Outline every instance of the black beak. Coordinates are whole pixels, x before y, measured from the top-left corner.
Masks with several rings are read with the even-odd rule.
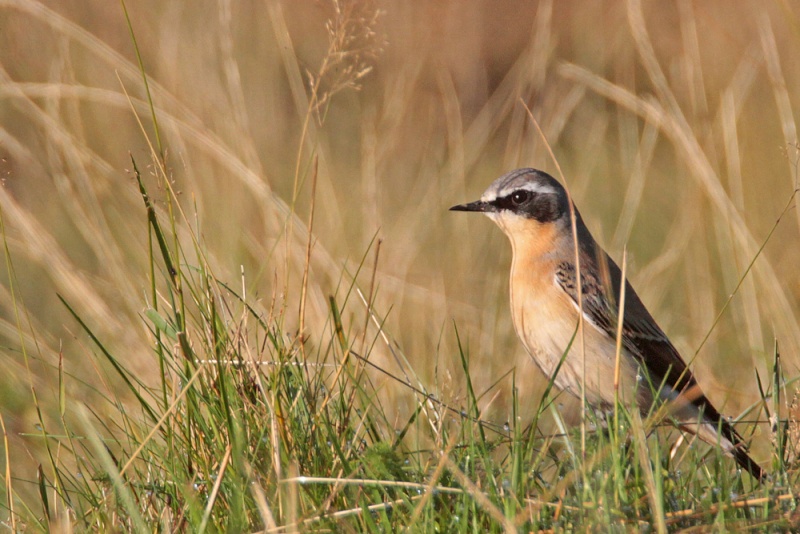
[[[450,211],[480,212],[490,212],[495,211],[495,207],[490,203],[479,200],[470,203],[458,205],[449,208]]]

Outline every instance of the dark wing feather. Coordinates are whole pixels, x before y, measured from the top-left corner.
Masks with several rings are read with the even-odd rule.
[[[622,344],[639,362],[648,373],[653,384],[657,386],[663,381],[673,389],[680,391],[693,387],[696,383],[693,376],[675,348],[644,306],[630,284],[626,282],[625,297],[625,308],[622,331]],[[581,261],[582,271],[581,275],[582,285],[583,312],[591,322],[612,338],[616,338],[618,325],[618,311],[617,300],[620,294],[621,273],[615,263],[609,258],[605,258],[608,262],[605,268],[609,276],[610,283],[605,283],[592,273],[603,272],[597,268],[597,263],[582,255]],[[575,265],[571,262],[563,262],[557,266],[556,278],[559,284],[577,305],[578,297],[575,282]]]

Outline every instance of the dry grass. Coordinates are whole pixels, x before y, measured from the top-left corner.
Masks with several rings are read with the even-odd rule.
[[[792,204],[759,256],[759,251],[798,183],[796,110],[800,104],[799,12],[794,3],[690,3],[524,3],[504,10],[489,0],[466,10],[458,1],[409,4],[336,2],[185,3],[144,0],[128,6],[159,123],[168,176],[186,215],[176,230],[185,244],[199,238],[213,274],[250,296],[265,316],[281,318],[284,332],[297,332],[301,297],[304,301],[303,336],[318,347],[330,342],[328,295],[340,297],[354,275],[378,321],[366,321],[367,305],[349,306],[354,339],[378,340],[377,323],[384,322],[386,339],[375,343],[370,358],[395,373],[414,372],[424,387],[457,404],[466,397],[453,325],[468,348],[474,384],[488,417],[502,422],[510,417],[509,371],[516,368],[524,419],[531,416],[545,383],[524,354],[511,326],[507,298],[508,244],[490,222],[450,216],[447,206],[476,198],[497,175],[520,165],[554,169],[519,100],[529,105],[558,157],[578,206],[598,240],[618,259],[627,245],[629,276],[654,315],[688,358],[708,395],[726,414],[737,415],[759,399],[755,375],[769,376],[774,338],[779,341],[785,374],[795,376],[800,358],[800,210]],[[0,204],[18,287],[0,272],[0,407],[11,444],[13,475],[31,480],[40,452],[29,388],[37,390],[48,417],[56,418],[60,354],[71,397],[93,402],[114,384],[104,368],[95,368],[86,339],[55,295],[62,295],[109,347],[126,355],[128,365],[145,381],[158,377],[146,357],[153,343],[141,316],[149,297],[146,226],[129,159],[155,161],[146,139],[155,139],[148,103],[122,11],[116,3],[3,0],[0,5]],[[374,375],[389,411],[401,422],[417,407],[405,391]],[[156,163],[144,173],[153,192],[162,184]],[[757,426],[756,450],[766,451],[768,427]],[[726,301],[755,257],[753,268],[725,309]],[[373,281],[374,238],[382,242]],[[313,201],[313,240],[306,232]],[[15,309],[27,310],[17,326]]]

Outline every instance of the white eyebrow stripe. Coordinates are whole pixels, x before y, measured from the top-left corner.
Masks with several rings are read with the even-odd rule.
[[[481,197],[481,201],[491,203],[503,198],[508,198],[514,191],[527,191],[535,194],[550,195],[561,197],[564,193],[563,189],[557,181],[545,173],[534,169],[526,168],[510,172],[496,179],[483,193]]]
[[[508,186],[499,191],[495,196],[486,195],[480,200],[487,201],[492,201],[498,198],[502,198],[516,191],[524,190],[539,194],[549,194],[554,195],[557,193],[555,189],[548,185],[536,182],[529,182],[519,185]]]

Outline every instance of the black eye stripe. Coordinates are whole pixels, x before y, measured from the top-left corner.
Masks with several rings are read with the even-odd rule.
[[[518,189],[489,203],[493,205],[500,211],[506,210],[530,219],[534,219],[543,223],[554,221],[560,217],[563,211],[556,194],[542,193],[538,193],[525,189]]]
[[[513,211],[519,211],[524,204],[529,203],[533,200],[535,201],[536,194],[527,190],[517,190],[498,198],[492,202],[497,208]]]

